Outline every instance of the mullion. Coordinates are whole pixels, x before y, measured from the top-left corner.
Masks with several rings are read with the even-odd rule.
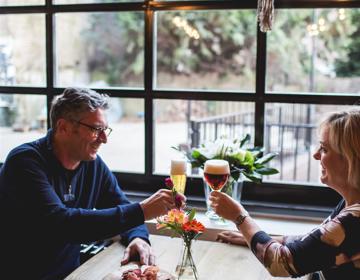
[[[256,80],[255,103],[255,121],[254,119],[255,127],[255,146],[264,146],[264,133],[265,123],[264,125],[265,117],[265,104],[264,100],[265,92],[266,70],[266,34],[260,31],[259,25],[257,25],[257,42],[256,65]]]
[[[46,96],[47,108],[47,127],[50,128],[50,114],[49,112],[52,99],[54,94],[53,90],[54,86],[54,75],[55,63],[54,65],[55,57],[55,48],[54,43],[55,33],[54,14],[48,9],[52,4],[52,0],[46,0],[47,13],[45,15],[45,33],[46,39],[45,37],[46,45],[46,84],[47,92]]]
[[[146,8],[145,12],[144,39],[144,64],[144,76],[145,98],[145,146],[145,175],[151,176],[153,172],[154,160],[154,138],[153,109],[154,104],[152,92],[153,86],[153,76],[154,62],[153,58],[154,46],[154,11],[150,10],[149,3],[148,1],[145,2]]]

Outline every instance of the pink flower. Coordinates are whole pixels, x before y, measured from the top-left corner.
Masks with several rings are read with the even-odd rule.
[[[172,189],[174,187],[172,179],[169,177],[168,176],[165,180],[165,184],[168,188]]]
[[[177,193],[176,193],[174,197],[175,205],[177,209],[181,209],[183,202],[183,197]]]

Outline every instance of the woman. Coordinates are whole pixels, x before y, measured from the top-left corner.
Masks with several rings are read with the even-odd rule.
[[[320,146],[313,156],[320,161],[321,171],[321,182],[338,192],[343,198],[333,212],[322,224],[306,235],[294,237],[286,237],[276,240],[261,230],[255,222],[248,214],[243,206],[222,192],[212,192],[210,197],[211,205],[216,213],[226,219],[234,221],[238,229],[243,234],[226,232],[220,235],[219,239],[229,242],[241,244],[244,240],[257,257],[272,275],[284,277],[291,276],[296,277],[313,272],[312,279],[360,279],[360,110],[353,110],[348,112],[333,113],[320,124]]]

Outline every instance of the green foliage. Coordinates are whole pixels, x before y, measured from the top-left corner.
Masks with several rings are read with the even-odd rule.
[[[204,168],[205,161],[212,159],[222,159],[228,161],[230,169],[231,177],[237,181],[241,173],[250,180],[259,183],[262,179],[262,175],[270,175],[277,174],[278,170],[266,166],[278,153],[269,153],[263,156],[263,148],[259,147],[249,148],[247,149],[243,147],[250,141],[250,135],[246,134],[242,139],[234,139],[220,138],[212,142],[208,142],[202,145],[198,148],[193,149],[190,153],[184,154],[191,164],[193,168]],[[180,149],[176,148],[174,149],[178,150]]]
[[[197,11],[158,11],[155,18],[156,60],[157,73],[167,73],[171,75],[200,77],[206,74],[216,74],[218,79],[226,79],[229,74],[241,76],[249,80],[253,79],[256,60],[256,17],[255,10],[221,10]],[[275,11],[275,24],[271,32],[267,33],[267,87],[271,90],[281,84],[284,88],[310,90],[309,77],[314,70],[311,58],[314,53],[317,63],[327,69],[328,74],[335,69],[336,75],[341,77],[360,76],[360,63],[359,54],[360,44],[359,9],[346,9],[347,18],[342,21],[335,17],[337,9],[284,9]],[[94,13],[89,16],[90,20],[89,27],[81,34],[85,40],[89,72],[94,76],[101,77],[105,75],[107,84],[116,85],[123,85],[134,77],[142,80],[144,68],[144,14],[140,12],[120,12],[118,13]],[[188,36],[183,28],[175,26],[173,20],[177,15],[200,33],[198,40]],[[326,20],[326,30],[314,38],[309,37],[307,27],[317,21],[320,17]],[[323,86],[316,82],[314,92]]]
[[[359,26],[360,18],[360,10],[354,10],[352,14],[351,20],[352,24],[357,27],[352,33],[350,37],[353,39],[343,48],[346,50],[346,57],[342,59],[337,59],[335,65],[335,70],[338,76],[343,77],[356,77],[360,76],[360,24]]]
[[[144,41],[143,34],[144,18],[142,13],[136,12],[122,12],[120,13],[95,13],[90,15],[88,28],[83,31],[82,35],[87,46],[88,66],[90,72],[93,76],[102,75],[98,73],[105,73],[106,83],[113,85],[125,85],[130,76],[143,75],[144,55]]]

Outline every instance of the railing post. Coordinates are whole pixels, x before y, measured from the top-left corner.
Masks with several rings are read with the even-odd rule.
[[[190,144],[191,148],[196,147],[198,147],[200,143],[200,122],[194,121],[190,121],[191,133],[191,142]]]

